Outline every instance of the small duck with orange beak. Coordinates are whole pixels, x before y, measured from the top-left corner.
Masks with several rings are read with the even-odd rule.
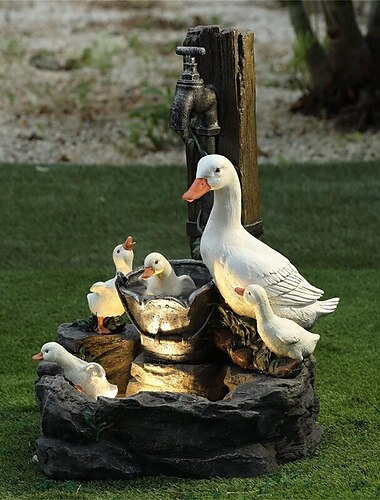
[[[112,398],[116,397],[118,390],[117,385],[112,384],[107,380],[105,370],[100,364],[93,362],[89,363],[77,357],[70,353],[62,346],[56,342],[48,342],[42,346],[40,351],[31,358],[36,361],[44,361],[56,363],[63,369],[64,377],[72,383],[78,391],[86,393],[91,398],[96,400],[99,396]]]
[[[146,293],[148,295],[162,295],[175,297],[188,294],[196,288],[195,284],[191,277],[187,275],[177,276],[174,271],[170,263],[161,253],[153,252],[146,257],[144,263],[144,271],[140,277],[140,278],[147,288]]]
[[[114,277],[104,282],[96,282],[90,287],[90,292],[87,296],[88,303],[90,310],[97,318],[97,324],[96,332],[102,334],[108,334],[112,332],[104,326],[104,319],[107,317],[121,316],[125,311],[118,294],[115,284],[117,272],[127,274],[132,271],[134,254],[133,249],[135,242],[131,236],[128,236],[127,240],[122,244],[117,245],[113,251],[113,258],[116,269],[116,273]]]
[[[252,284],[244,288],[236,287],[235,292],[242,297],[253,310],[257,321],[257,331],[266,346],[271,351],[280,357],[287,357],[297,361],[295,364],[302,361],[313,353],[320,336],[316,334],[309,332],[293,321],[288,319],[277,316],[273,311],[266,293],[265,289],[259,285]]]

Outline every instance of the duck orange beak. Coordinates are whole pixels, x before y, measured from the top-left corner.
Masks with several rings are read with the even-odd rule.
[[[193,202],[194,200],[198,199],[211,190],[211,188],[205,178],[196,178],[192,184],[186,192],[182,195],[182,199],[189,202]]]
[[[43,359],[43,355],[40,351],[40,353],[38,353],[32,356],[32,359],[36,361],[44,360]]]
[[[244,294],[245,289],[240,287],[236,287],[235,290],[235,291],[238,295],[243,296]]]
[[[155,272],[153,268],[151,267],[146,267],[140,277],[140,279],[147,279],[155,274]]]
[[[124,243],[123,244],[123,248],[126,250],[132,250],[136,242],[134,241],[132,236],[128,236],[128,237]]]

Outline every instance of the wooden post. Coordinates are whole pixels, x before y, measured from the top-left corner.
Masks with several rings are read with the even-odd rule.
[[[259,237],[262,233],[262,225],[259,213],[259,191],[257,157],[256,118],[256,83],[254,61],[254,35],[251,31],[210,26],[199,26],[189,29],[184,42],[184,46],[197,46],[206,48],[206,56],[197,56],[198,70],[206,85],[211,85],[217,94],[218,110],[218,122],[222,132],[214,138],[215,150],[207,150],[210,141],[209,137],[199,137],[200,146],[206,146],[207,153],[216,153],[226,156],[237,168],[242,188],[242,223],[251,234]],[[197,163],[200,157],[199,152],[187,150],[188,186],[195,179]],[[197,219],[197,206],[189,205],[189,228]],[[188,234],[193,237],[192,231],[188,229]]]

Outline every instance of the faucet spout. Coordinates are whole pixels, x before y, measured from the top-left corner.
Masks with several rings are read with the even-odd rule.
[[[190,117],[194,108],[196,99],[197,89],[195,86],[186,84],[179,80],[177,83],[169,118],[169,126],[182,137],[183,140],[187,140],[189,132],[188,131],[190,123]],[[203,84],[199,88],[203,89]]]

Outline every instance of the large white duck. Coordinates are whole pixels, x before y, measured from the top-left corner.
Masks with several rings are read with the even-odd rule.
[[[135,243],[132,236],[128,236],[127,240],[122,244],[117,245],[113,251],[113,258],[116,269],[116,273],[114,277],[104,282],[96,282],[90,287],[90,292],[87,296],[88,305],[92,313],[97,316],[97,325],[96,332],[103,334],[107,334],[111,331],[104,326],[104,318],[109,317],[121,316],[125,311],[118,294],[115,284],[117,271],[127,275],[132,270],[134,254],[133,249]]]
[[[308,357],[313,353],[320,336],[306,330],[291,320],[275,315],[269,302],[268,297],[263,287],[259,285],[249,285],[246,289],[242,288],[236,288],[235,292],[242,297],[254,310],[257,323],[257,330],[264,343],[270,351],[274,352],[277,356],[290,358],[298,361],[302,361],[304,357]]]
[[[336,297],[325,301],[318,301],[324,292],[310,284],[287,258],[247,232],[241,224],[241,190],[238,175],[232,163],[224,156],[213,154],[204,157],[198,162],[196,178],[188,190],[183,196],[184,200],[191,202],[201,197],[210,190],[214,190],[214,204],[201,239],[200,250],[202,258],[209,270],[221,294],[229,306],[239,315],[254,317],[254,310],[244,299],[235,293],[236,286],[245,288],[250,284],[258,284],[265,289],[273,310],[278,316],[289,318],[309,330],[319,317],[334,312],[340,300]]]
[[[57,363],[63,370],[64,375],[79,391],[83,391],[90,397],[95,399],[100,396],[113,398],[117,395],[118,389],[117,385],[112,384],[108,382],[104,368],[100,364],[93,362],[89,363],[84,360],[78,358],[69,352],[62,346],[56,342],[48,342],[43,345],[39,353],[33,356],[32,359],[38,361],[42,360]]]
[[[139,279],[146,281],[146,295],[166,295],[175,297],[189,293],[196,288],[195,284],[191,277],[187,275],[177,276],[168,260],[162,255],[162,254],[154,252],[145,257],[144,264],[144,270]]]

